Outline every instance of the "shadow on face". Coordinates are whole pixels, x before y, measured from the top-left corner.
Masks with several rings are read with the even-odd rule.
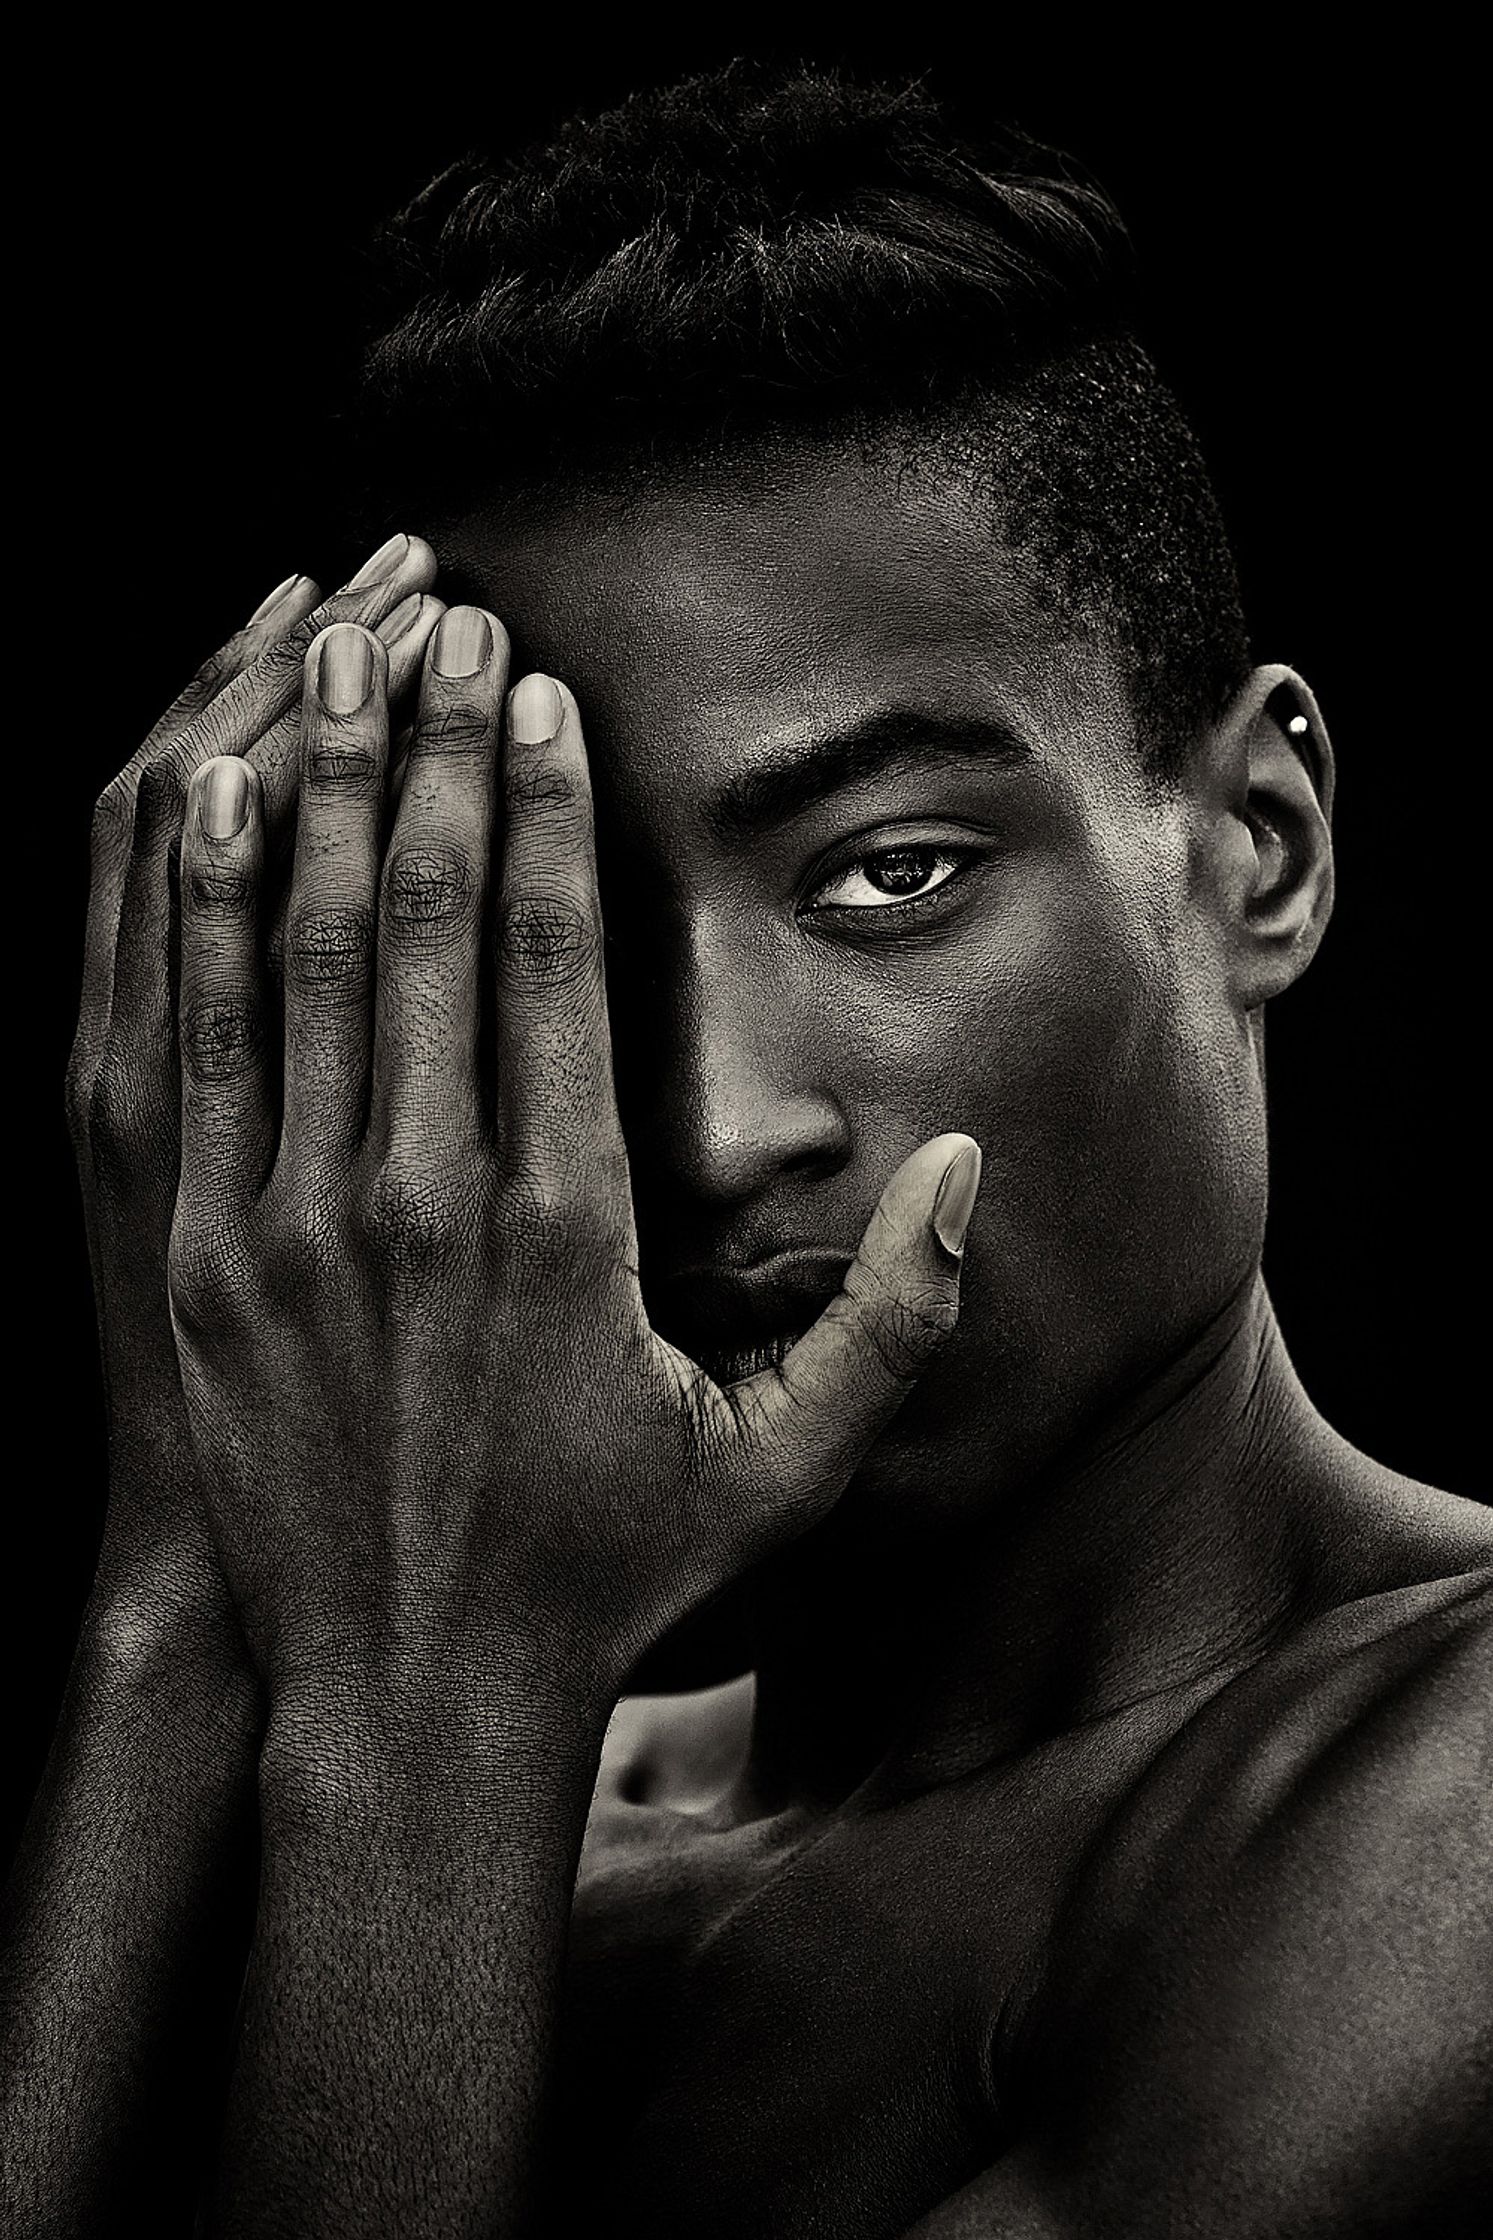
[[[968,1251],[960,1328],[858,1480],[859,1498],[956,1514],[1033,1470],[1199,1329],[1246,1277],[1258,1254],[1264,1194],[1263,1103],[1257,1045],[1197,886],[1187,794],[1167,794],[1142,774],[1120,668],[1103,644],[1061,624],[1002,547],[984,507],[950,467],[904,470],[827,450],[735,478],[495,503],[433,533],[459,587],[505,617],[519,662],[562,676],[578,696],[594,771],[618,1092],[633,1165],[646,1298],[658,1328],[723,1374],[781,1351],[832,1291],[892,1170],[918,1143],[946,1129],[969,1131],[984,1147],[985,1177]]]

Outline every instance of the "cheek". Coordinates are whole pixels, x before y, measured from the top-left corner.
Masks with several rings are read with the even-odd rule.
[[[889,1126],[906,1145],[946,1127],[974,1133],[986,1154],[980,1204],[968,1257],[958,1356],[1019,1370],[1032,1404],[1060,1414],[1082,1386],[1129,1373],[1207,1320],[1254,1264],[1263,1209],[1263,1122],[1249,1042],[1184,929],[1134,915],[1119,896],[1056,877],[966,941],[879,976],[878,1003],[860,1012],[861,1037],[869,1048],[879,1021],[879,1076],[863,1079],[855,1133],[881,1154]]]
[[[996,990],[985,1088],[996,1133],[995,1161],[1011,1216],[1013,1245],[1027,1239],[1036,1262],[1032,1277],[1066,1295],[1070,1314],[1105,1320],[1151,1314],[1163,1325],[1188,1312],[1197,1292],[1237,1281],[1233,1211],[1255,1193],[1243,1152],[1250,1130],[1241,1124],[1249,1086],[1248,1046],[1200,955],[1191,952],[1182,930],[1127,918],[1120,910],[1056,905],[1045,913],[1041,939],[1023,946],[1008,986]]]
[[[819,993],[813,1008],[821,1062],[838,1070],[860,1133],[876,1134],[878,1118],[908,1129],[966,1128],[983,1142],[989,1180],[1040,1215],[1112,1170],[1120,1173],[1144,1155],[1153,1129],[1136,1125],[1142,1115],[1165,1126],[1177,1102],[1176,1082],[1186,1069],[1178,1043],[1175,977],[1161,942],[1126,925],[1117,903],[1101,892],[1075,897],[1053,877],[961,935],[935,945],[868,954]]]

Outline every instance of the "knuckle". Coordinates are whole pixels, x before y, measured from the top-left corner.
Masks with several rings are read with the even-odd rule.
[[[325,788],[357,788],[370,785],[379,773],[379,757],[360,737],[319,732],[309,742],[305,764],[305,779],[310,786]]]
[[[151,1162],[153,1118],[137,1072],[107,1046],[93,1068],[91,1081],[80,1071],[78,1082],[79,1105],[78,1124],[87,1139],[96,1171],[112,1188],[133,1193]]]
[[[368,1190],[362,1209],[362,1230],[370,1251],[389,1273],[409,1275],[432,1274],[447,1265],[457,1244],[459,1226],[440,1178],[431,1167],[416,1165],[405,1159],[393,1158],[385,1160]]]
[[[184,792],[178,756],[168,750],[154,757],[139,774],[137,782],[137,800],[142,810],[154,811],[163,804],[178,801]]]
[[[600,952],[599,932],[590,914],[575,901],[559,895],[533,894],[508,900],[500,913],[497,931],[498,963],[503,976],[510,981],[559,988],[581,979],[596,968]]]
[[[933,1287],[895,1297],[883,1291],[863,1320],[864,1331],[887,1373],[899,1382],[915,1378],[926,1365],[932,1352],[950,1334],[958,1318],[957,1299],[945,1288]]]
[[[341,1279],[347,1265],[346,1241],[343,1217],[343,1196],[340,1189],[314,1186],[302,1186],[285,1197],[282,1212],[283,1261],[289,1273],[289,1291],[299,1297],[307,1273],[314,1279]]]
[[[531,1171],[526,1171],[514,1177],[506,1189],[504,1206],[505,1226],[512,1235],[540,1239],[555,1239],[567,1234],[570,1228],[573,1210],[572,1199],[555,1177]]]
[[[171,1231],[167,1255],[167,1286],[174,1318],[181,1327],[195,1335],[234,1325],[241,1315],[244,1286],[242,1259],[235,1240],[221,1218],[204,1224],[184,1216],[180,1209]]]
[[[580,819],[584,815],[587,798],[578,773],[552,757],[536,754],[529,757],[510,756],[504,769],[503,796],[505,813],[512,818]]]
[[[105,1060],[94,1068],[90,1080],[80,1071],[76,1082],[79,1130],[86,1135],[95,1160],[103,1173],[128,1168],[132,1134],[132,1114],[117,1073]]]
[[[496,746],[496,718],[492,712],[473,702],[457,699],[444,707],[424,710],[413,732],[412,753],[417,756],[435,758],[494,754]]]
[[[898,1330],[923,1354],[951,1334],[959,1318],[959,1300],[952,1286],[941,1283],[928,1286],[902,1298],[898,1303],[896,1319]]]
[[[459,851],[451,848],[405,846],[394,851],[387,863],[384,877],[383,916],[398,932],[411,939],[438,939],[466,924],[473,908],[478,885],[469,862]]]
[[[182,701],[189,709],[211,698],[238,674],[243,665],[248,638],[247,630],[241,629],[207,658],[195,673],[182,697]]]
[[[271,642],[255,659],[253,667],[256,678],[265,683],[299,684],[302,678],[307,652],[324,621],[324,616],[314,615],[302,620],[283,636]]]
[[[261,1005],[251,997],[220,996],[191,1003],[184,1011],[181,1033],[182,1064],[191,1081],[205,1085],[227,1083],[248,1073],[259,1060],[263,1042],[263,1018]]]
[[[241,864],[203,860],[199,858],[189,862],[181,882],[181,897],[184,909],[191,915],[227,918],[241,918],[254,912],[258,897],[258,879],[249,868]]]
[[[372,916],[368,910],[349,906],[334,909],[293,911],[286,923],[283,942],[283,963],[286,980],[301,988],[335,988],[362,981],[368,973],[374,940]]]
[[[266,724],[259,736],[244,757],[259,773],[266,786],[266,817],[272,816],[276,793],[275,782],[282,774],[297,770],[300,751],[301,727],[298,712],[291,711]]]
[[[872,1260],[857,1258],[846,1272],[842,1296],[826,1310],[853,1323],[863,1341],[875,1352],[888,1374],[898,1382],[915,1379],[958,1321],[959,1305],[957,1283],[945,1280],[900,1281],[894,1285],[890,1272]]]

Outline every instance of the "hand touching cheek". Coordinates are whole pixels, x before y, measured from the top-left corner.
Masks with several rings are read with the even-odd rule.
[[[274,1690],[333,1674],[451,1674],[538,1657],[604,1694],[677,1617],[770,1547],[821,1516],[957,1318],[958,1253],[978,1179],[978,1151],[967,1137],[936,1137],[892,1176],[841,1293],[781,1367],[724,1389],[650,1329],[640,1298],[627,1163],[613,1093],[587,762],[574,698],[547,676],[527,676],[507,695],[507,638],[492,615],[464,607],[447,612],[431,644],[404,784],[381,862],[389,745],[386,653],[374,635],[341,623],[308,649],[294,874],[285,930],[284,1052],[270,1050],[259,928],[266,828],[262,782],[240,759],[207,764],[192,781],[182,852],[182,1177],[172,1241],[171,1294],[189,1413],[215,1533],[255,1655]],[[492,1035],[496,1091],[486,1091],[477,1048]]]

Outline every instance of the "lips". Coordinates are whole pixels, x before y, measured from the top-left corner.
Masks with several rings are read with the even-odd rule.
[[[644,1297],[654,1329],[695,1361],[718,1383],[731,1383],[781,1363],[793,1345],[817,1319],[841,1285],[851,1254],[797,1248],[765,1256],[740,1267],[720,1263],[644,1278]]]

